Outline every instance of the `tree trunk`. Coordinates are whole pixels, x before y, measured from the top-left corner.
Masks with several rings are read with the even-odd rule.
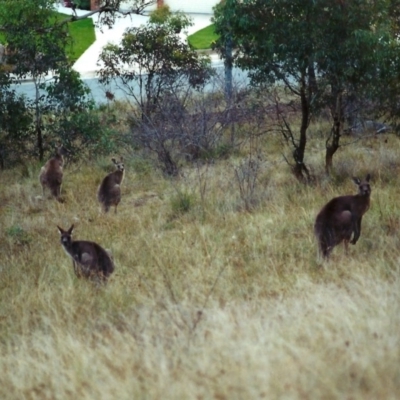
[[[336,100],[334,108],[332,111],[333,117],[333,125],[329,136],[326,142],[325,167],[326,174],[330,174],[332,170],[333,166],[333,156],[336,152],[340,146],[340,139],[343,122],[342,111],[342,94],[340,91],[336,91]]]
[[[35,128],[36,132],[37,144],[39,155],[39,160],[42,162],[44,158],[43,138],[42,134],[41,125],[41,114],[39,101],[40,101],[39,83],[35,80],[35,88],[36,92],[35,105],[36,118],[35,119]]]
[[[293,171],[296,178],[303,182],[308,182],[310,178],[309,170],[304,163],[304,157],[307,140],[307,130],[309,122],[310,111],[309,104],[305,89],[306,87],[304,81],[300,93],[301,103],[302,117],[301,115],[300,138],[299,143],[293,152],[293,157],[295,162],[295,166],[293,167]]]
[[[37,138],[37,142],[39,153],[39,160],[42,162],[44,158],[44,155],[43,140],[41,127],[40,120],[37,124],[36,128]]]
[[[228,105],[228,119],[232,118],[231,117],[232,97],[233,87],[233,78],[232,74],[233,68],[233,50],[232,39],[231,35],[228,35],[225,44],[224,70],[225,84],[225,98]],[[235,126],[234,122],[231,122],[231,138],[230,138],[232,147],[234,145],[235,133]]]
[[[0,148],[0,169],[3,170],[4,170],[5,163],[4,160],[2,148]]]

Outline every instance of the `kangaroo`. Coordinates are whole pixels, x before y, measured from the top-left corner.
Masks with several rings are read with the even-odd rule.
[[[57,225],[57,227],[60,233],[61,243],[66,253],[72,258],[74,271],[77,277],[79,278],[83,277],[92,280],[99,281],[105,283],[114,270],[114,264],[108,252],[95,242],[87,241],[72,241],[72,234],[75,225],[73,225],[66,231]]]
[[[98,189],[97,196],[98,200],[101,204],[103,208],[104,212],[108,212],[111,206],[115,206],[115,213],[117,213],[117,207],[121,199],[121,188],[120,186],[123,180],[125,171],[123,162],[123,158],[121,157],[118,163],[115,158],[112,158],[112,162],[113,162],[117,169],[113,172],[107,175],[103,180],[101,184]]]
[[[40,182],[42,186],[43,194],[43,198],[45,195],[45,187],[49,188],[52,195],[60,202],[61,187],[63,176],[63,170],[64,160],[63,156],[68,154],[68,151],[62,146],[56,147],[56,152],[55,156],[49,159],[46,163],[41,169],[39,177]]]
[[[353,177],[353,181],[358,187],[358,194],[354,195],[340,196],[332,199],[323,207],[317,216],[315,222],[314,231],[318,241],[319,249],[324,258],[328,258],[334,247],[344,241],[346,254],[348,252],[348,242],[355,245],[359,238],[361,233],[361,223],[363,215],[366,213],[370,206],[370,200],[371,188],[369,183],[370,179],[370,174],[368,174],[363,182],[358,178]]]

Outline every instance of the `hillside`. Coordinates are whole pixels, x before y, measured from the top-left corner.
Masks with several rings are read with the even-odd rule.
[[[49,198],[43,199],[38,177],[40,164],[1,172],[0,189],[0,279],[1,291],[0,320],[0,398],[5,399],[113,399],[136,398],[165,399],[313,399],[395,399],[400,391],[399,371],[400,319],[399,263],[398,259],[400,211],[397,203],[400,193],[398,182],[400,144],[394,135],[380,135],[358,141],[341,149],[335,158],[335,176],[328,180],[323,173],[324,142],[315,132],[310,141],[307,161],[317,178],[315,185],[305,186],[295,180],[282,157],[280,137],[271,137],[260,142],[263,155],[257,177],[255,206],[252,212],[244,211],[235,171],[248,153],[246,146],[229,159],[198,167],[186,166],[180,179],[167,179],[136,154],[121,152],[125,159],[126,175],[122,185],[122,200],[117,213],[101,214],[96,198],[97,186],[113,166],[108,158],[66,165],[62,192],[65,202],[61,204]],[[346,257],[342,246],[336,247],[330,261],[322,263],[317,258],[313,227],[316,214],[327,201],[338,195],[356,193],[351,176],[363,178],[369,171],[372,176],[371,208],[364,217],[361,238]],[[74,275],[71,261],[60,246],[57,225],[67,229],[74,222],[76,239],[92,240],[111,250],[117,268],[106,287],[98,288]]]

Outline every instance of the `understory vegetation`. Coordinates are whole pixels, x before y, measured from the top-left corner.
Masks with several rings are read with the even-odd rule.
[[[397,180],[400,167],[398,138],[389,134],[355,137],[337,153],[335,173],[328,179],[323,168],[324,147],[319,135],[326,122],[318,119],[310,128],[310,151],[307,161],[315,176],[314,185],[304,185],[295,178],[282,157],[282,137],[274,133],[259,137],[256,142],[244,139],[234,152],[224,158],[182,165],[178,178],[168,178],[139,152],[122,145],[117,152],[125,158],[126,175],[122,185],[122,200],[117,213],[102,214],[96,199],[96,189],[111,166],[110,157],[88,158],[77,163],[66,163],[62,193],[64,204],[41,196],[38,164],[1,171],[0,186],[0,274],[1,278],[0,331],[0,394],[3,399],[65,398],[98,399],[137,397],[172,399],[181,398],[323,398],[336,399],[395,398],[400,389],[399,372],[399,262],[398,258],[400,214],[395,200],[400,196]],[[317,212],[332,197],[355,192],[352,176],[364,177],[369,172],[372,176],[372,206],[364,217],[361,238],[346,257],[341,246],[336,247],[329,262],[320,263],[312,227]],[[75,239],[94,240],[112,253],[117,268],[106,287],[98,288],[74,275],[71,261],[63,251],[56,226],[69,227],[73,222]],[[120,104],[115,112],[124,112]]]

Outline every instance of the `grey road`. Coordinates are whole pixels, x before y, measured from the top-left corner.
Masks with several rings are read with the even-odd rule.
[[[111,92],[116,100],[121,100],[121,101],[129,99],[125,91],[120,88],[117,81],[107,86],[100,84],[98,78],[84,78],[83,80],[90,90],[93,98],[98,105],[107,103],[106,92]],[[35,99],[36,92],[33,82],[27,81],[12,86],[17,93],[25,95],[29,99]],[[245,73],[238,69],[234,69],[233,76],[234,84],[242,87],[248,84],[248,80]],[[223,79],[224,73],[223,62],[218,63],[213,63],[213,68],[215,69],[220,80],[220,87],[223,88]],[[215,81],[214,84],[207,87],[206,90],[211,91],[215,90]]]

